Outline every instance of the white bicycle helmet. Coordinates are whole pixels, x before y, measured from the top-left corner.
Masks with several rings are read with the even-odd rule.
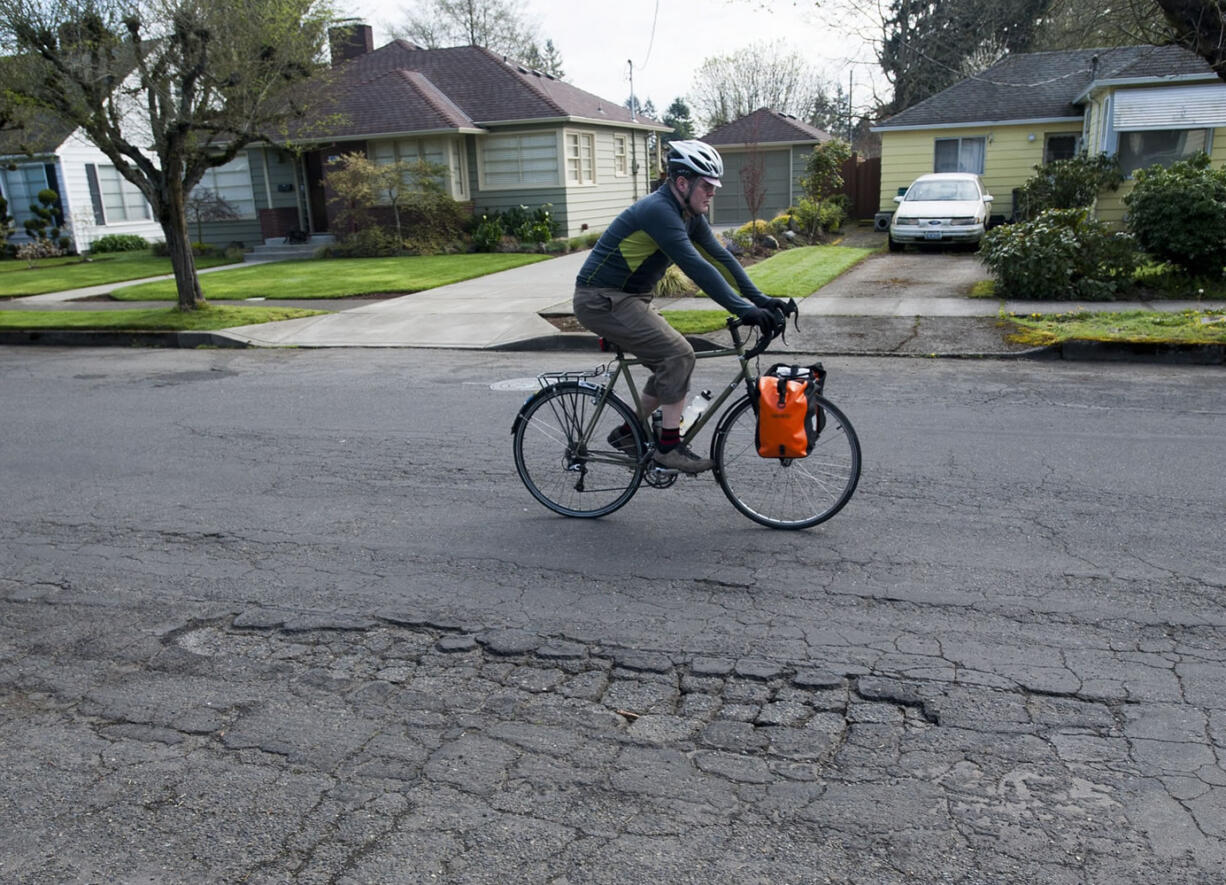
[[[722,159],[716,150],[702,141],[694,140],[673,141],[669,144],[668,167],[670,174],[677,172],[689,173],[700,177],[717,187],[721,186],[723,171]]]

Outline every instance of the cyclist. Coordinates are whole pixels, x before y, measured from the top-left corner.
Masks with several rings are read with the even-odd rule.
[[[776,334],[785,322],[787,302],[764,295],[750,280],[741,266],[714,236],[705,215],[716,188],[720,187],[724,163],[716,150],[699,140],[683,140],[670,143],[665,184],[623,211],[598,240],[577,276],[573,313],[584,326],[637,356],[652,372],[643,389],[642,407],[647,415],[659,407],[662,413],[661,435],[653,458],[657,465],[693,475],[712,468],[712,461],[698,456],[680,442],[680,422],[695,362],[693,347],[651,305],[655,285],[674,263],[720,306],[768,334]],[[625,424],[609,433],[609,444],[634,454],[634,437]]]

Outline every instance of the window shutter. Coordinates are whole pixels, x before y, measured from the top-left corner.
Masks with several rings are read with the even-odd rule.
[[[103,203],[95,164],[86,164],[85,168],[95,224],[99,226],[105,226],[105,215],[103,209]]]

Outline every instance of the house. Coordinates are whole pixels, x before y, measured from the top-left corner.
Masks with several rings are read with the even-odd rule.
[[[37,115],[23,129],[0,131],[0,191],[8,202],[7,212],[15,221],[14,243],[27,239],[22,224],[34,216],[29,206],[36,203],[39,191],[50,188],[58,193],[65,220],[64,230],[83,250],[104,234],[136,234],[151,240],[163,238],[161,226],[154,220],[149,206],[138,189],[117,173],[110,160],[70,125],[48,115]]]
[[[1013,191],[1032,177],[1036,166],[1084,152],[1117,155],[1126,174],[1156,163],[1169,163],[1203,150],[1209,153],[1214,167],[1226,164],[1226,86],[1200,57],[1176,45],[1058,51],[1013,55],[872,127],[882,138],[881,212],[888,215],[895,208],[892,197],[922,173],[959,171],[978,173],[994,198],[993,216],[999,219],[1013,216]],[[1117,191],[1101,195],[1094,210],[1100,219],[1116,225],[1124,220],[1123,198],[1132,188],[1129,180]]]
[[[252,146],[225,166],[208,171],[202,184],[237,209],[238,219],[203,224],[203,240],[220,245],[238,241],[250,246],[295,230],[327,234],[333,214],[326,175],[344,153],[361,152],[379,162],[423,159],[446,167],[445,191],[478,212],[549,203],[563,236],[604,227],[627,205],[647,193],[659,163],[659,135],[671,129],[653,120],[633,117],[628,109],[478,46],[426,50],[400,39],[374,50],[371,27],[359,24],[332,36],[334,74],[315,120],[297,128],[292,143]],[[41,142],[32,157],[0,141],[0,158],[17,167],[0,174],[0,185],[13,208],[35,186],[58,185],[66,212],[74,218],[87,209],[93,230],[78,233],[82,248],[104,233],[121,232],[161,238],[160,227],[146,224],[148,209],[108,163],[71,134],[57,140],[58,134]]]
[[[794,204],[803,194],[799,179],[804,175],[805,159],[815,146],[831,139],[831,135],[792,116],[765,108],[760,109],[717,128],[701,138],[720,152],[725,170],[723,185],[712,201],[710,217],[713,224],[730,225],[743,223],[755,216],[748,204],[746,182],[758,178],[762,203],[755,217],[770,219]]]

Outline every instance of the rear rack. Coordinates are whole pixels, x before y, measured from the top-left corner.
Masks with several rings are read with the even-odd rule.
[[[538,383],[543,388],[553,384],[571,381],[579,382],[590,379],[609,375],[608,364],[602,364],[591,369],[557,372],[544,372],[537,376]]]

